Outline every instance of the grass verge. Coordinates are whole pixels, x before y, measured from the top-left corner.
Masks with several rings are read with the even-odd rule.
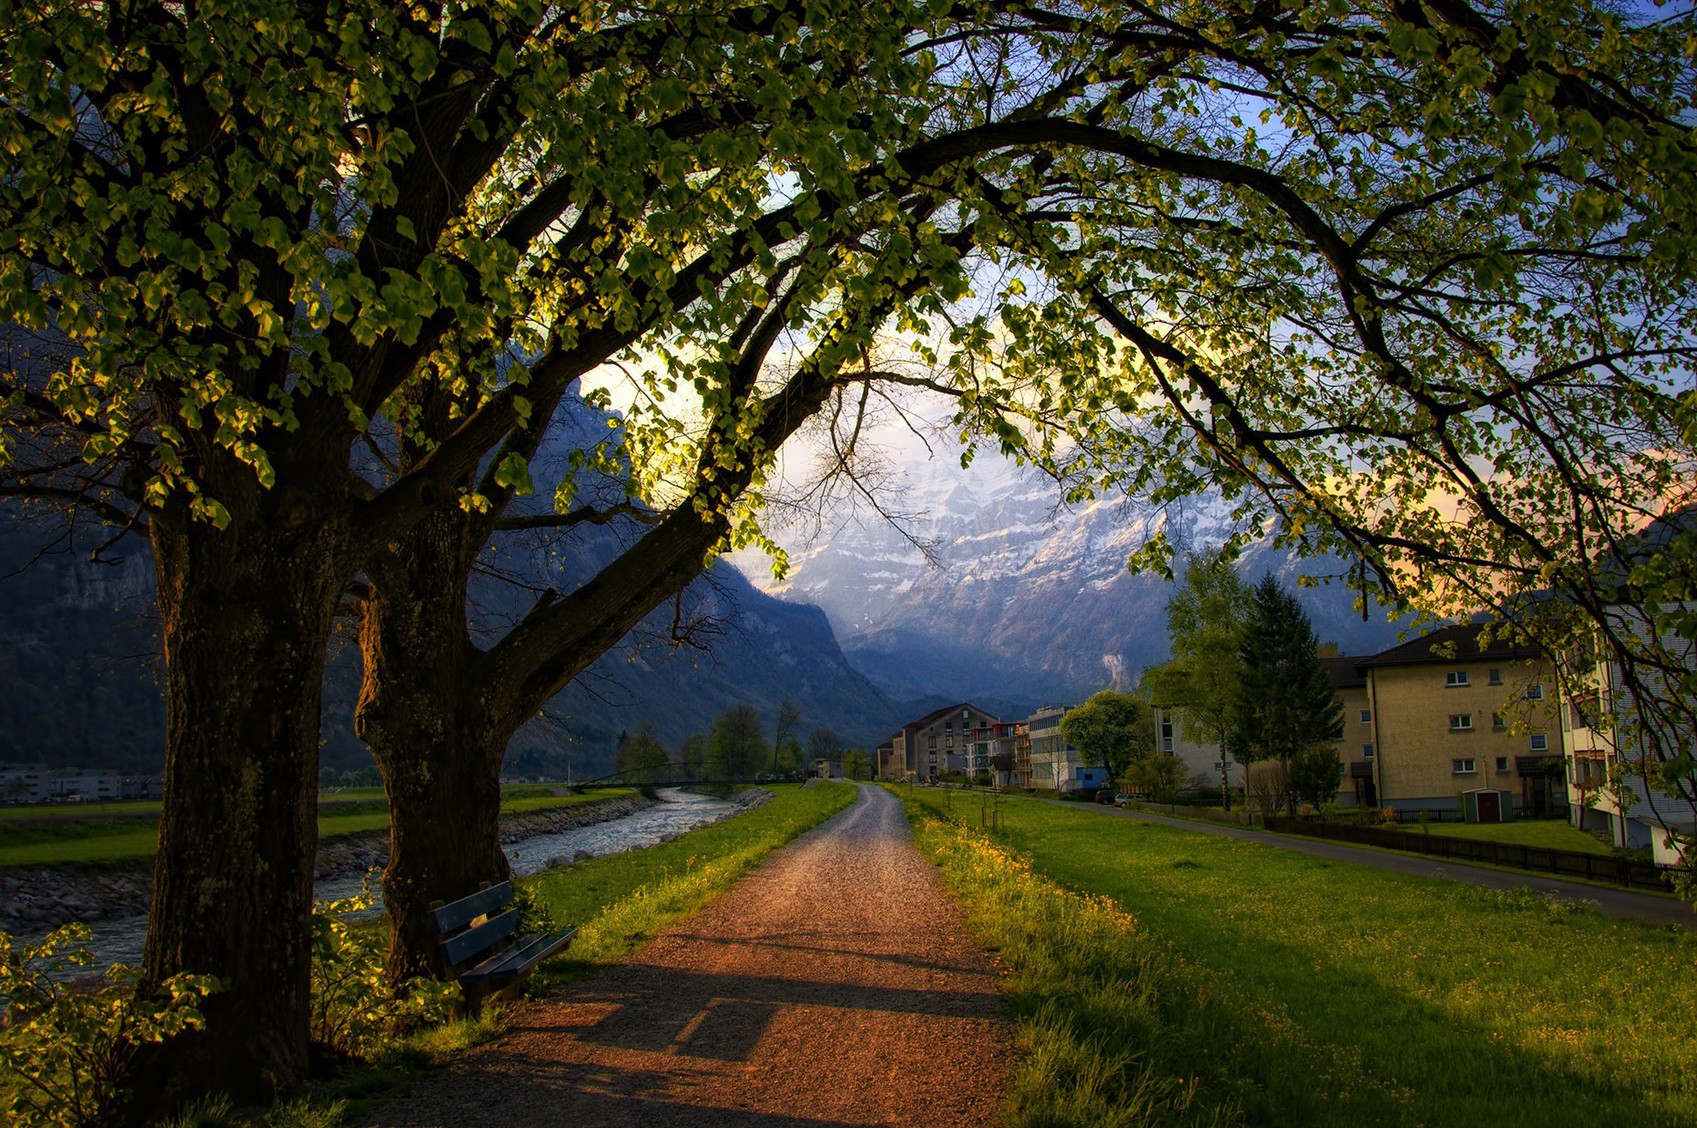
[[[936,855],[971,910],[975,926],[1013,969],[1010,994],[1026,1048],[1010,1118],[1015,1124],[1234,1123],[1360,1126],[1589,1125],[1618,1117],[1643,1125],[1697,1124],[1697,935],[1611,918],[1522,890],[1505,893],[1325,861],[1265,846],[1030,801],[1008,800],[997,838],[937,821],[945,813],[923,795],[910,797],[921,844]]]
[[[1428,824],[1425,829],[1432,834],[1602,855],[1614,853],[1611,848],[1590,834],[1559,820],[1517,820],[1509,823],[1452,824],[1448,823]],[[1414,830],[1416,826],[1402,826],[1397,829]]]
[[[154,855],[157,843],[157,807],[153,803],[154,818],[138,817],[137,812],[126,812],[125,817],[55,817],[48,819],[0,818],[0,868],[87,864],[144,864]],[[389,824],[388,805],[381,798],[357,802],[337,801],[319,815],[319,838],[324,840],[342,836],[386,830]],[[530,795],[504,800],[502,813],[523,813],[545,809],[566,808],[637,795],[635,788],[610,788],[563,796]]]

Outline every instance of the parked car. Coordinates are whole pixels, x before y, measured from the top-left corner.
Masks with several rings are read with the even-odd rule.
[[[1115,801],[1115,792],[1110,788],[1104,788],[1096,791],[1094,798],[1096,803],[1103,804],[1113,804]]]

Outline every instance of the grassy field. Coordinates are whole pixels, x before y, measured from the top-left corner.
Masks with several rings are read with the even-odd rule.
[[[1595,837],[1560,820],[1517,820],[1512,822],[1491,824],[1442,823],[1428,824],[1427,829],[1433,834],[1603,855],[1611,854],[1611,849]],[[1406,825],[1398,829],[1417,830],[1416,826]]]
[[[1589,1125],[1617,1118],[1641,1125],[1690,1125],[1697,1115],[1697,935],[1608,918],[1521,892],[1504,893],[1333,863],[1264,846],[1017,799],[1008,801],[994,843],[977,832],[935,826],[921,835],[974,911],[975,926],[1011,965],[1010,995],[1026,1045],[1012,1123],[1220,1123],[1360,1126]],[[935,797],[918,794],[908,800],[940,814]],[[956,817],[976,825],[977,811],[962,809]]]
[[[56,814],[48,820],[11,814],[0,822],[0,867],[38,866],[68,864],[141,864],[151,857],[156,848],[157,802],[140,811],[125,811],[122,817],[92,817],[72,804],[51,808]],[[389,823],[388,806],[381,798],[351,802],[341,797],[322,808],[319,820],[320,839],[385,830]],[[543,809],[569,807],[636,795],[633,788],[608,788],[567,796],[524,794],[503,802],[503,812],[520,813]],[[81,817],[60,817],[56,812],[72,809]],[[108,815],[109,807],[100,807],[100,816]],[[149,813],[156,817],[139,817]]]

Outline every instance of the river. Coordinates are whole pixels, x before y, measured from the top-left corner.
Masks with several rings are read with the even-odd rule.
[[[526,838],[503,847],[516,877],[539,872],[556,858],[572,859],[582,852],[595,857],[649,847],[682,833],[722,819],[742,809],[737,803],[672,789],[661,789],[657,795],[660,803],[619,819]],[[104,967],[116,962],[139,964],[148,921],[145,915],[96,923],[90,946],[95,956],[94,967]],[[315,900],[326,901],[349,897],[359,891],[364,881],[359,875],[322,880],[314,885]],[[383,912],[380,906],[363,915],[375,918]]]

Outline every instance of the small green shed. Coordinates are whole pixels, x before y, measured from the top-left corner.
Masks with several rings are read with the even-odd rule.
[[[1468,823],[1495,823],[1512,821],[1514,817],[1513,793],[1507,790],[1490,788],[1480,788],[1461,792],[1463,820]]]

